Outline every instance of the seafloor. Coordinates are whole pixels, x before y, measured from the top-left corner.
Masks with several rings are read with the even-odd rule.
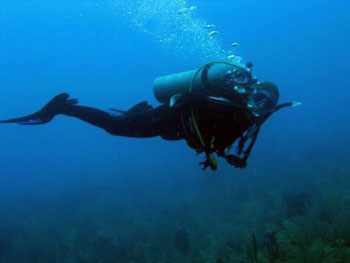
[[[233,175],[228,177],[220,175],[196,177],[197,181],[186,179],[189,175],[179,176],[178,183],[166,184],[166,177],[160,180],[158,185],[148,185],[131,180],[120,186],[110,184],[110,188],[103,186],[78,186],[65,190],[51,198],[40,196],[17,200],[17,206],[7,207],[4,203],[0,228],[0,262],[22,263],[26,262],[45,263],[94,263],[98,262],[109,263],[191,262],[221,263],[248,262],[324,263],[341,262],[350,262],[350,193],[347,189],[347,183],[341,179],[345,176],[339,171],[327,180],[317,180],[312,174],[308,180],[306,191],[294,184],[281,185],[277,182],[263,182],[262,177],[250,183]]]

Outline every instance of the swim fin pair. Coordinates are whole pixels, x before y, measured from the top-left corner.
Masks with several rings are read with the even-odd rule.
[[[69,105],[73,105],[78,103],[78,99],[69,99],[69,94],[65,93],[61,93],[53,98],[53,99],[46,104],[42,109],[37,112],[33,114],[17,118],[10,119],[6,120],[0,120],[0,123],[15,123],[23,125],[35,125],[44,124],[50,122],[55,116],[56,115],[62,113],[63,110],[65,106]]]

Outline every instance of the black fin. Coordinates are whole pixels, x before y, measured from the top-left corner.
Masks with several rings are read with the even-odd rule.
[[[44,124],[45,122],[41,120],[41,119],[34,115],[28,115],[28,116],[17,118],[5,120],[1,120],[0,123],[15,123],[25,125],[33,125]]]
[[[24,125],[35,125],[44,124],[49,122],[53,119],[55,115],[59,114],[64,106],[67,105],[73,105],[79,102],[78,101],[77,99],[69,99],[68,100],[69,96],[67,93],[61,93],[49,101],[42,109],[35,113],[22,117],[5,120],[1,120],[0,123],[16,123]]]
[[[38,125],[47,123],[48,122],[44,122],[39,119],[30,119],[26,120],[18,121],[17,123],[21,125]]]

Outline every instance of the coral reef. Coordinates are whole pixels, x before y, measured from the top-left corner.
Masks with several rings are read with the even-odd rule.
[[[60,198],[50,200],[50,205],[38,205],[29,209],[20,206],[16,209],[7,207],[7,213],[3,213],[0,223],[1,234],[0,239],[0,263],[46,262],[75,263],[126,263],[185,262],[220,263],[334,263],[350,263],[350,194],[345,186],[317,184],[308,187],[308,193],[289,187],[271,188],[268,184],[259,188],[255,188],[256,181],[251,186],[239,187],[234,179],[224,177],[212,178],[204,178],[197,185],[189,184],[185,188],[180,180],[177,185],[167,185],[166,191],[151,186],[135,189],[134,185],[124,189],[114,196],[112,190],[102,193],[82,192],[83,200],[89,200],[88,204],[81,205],[79,196],[73,203]]]

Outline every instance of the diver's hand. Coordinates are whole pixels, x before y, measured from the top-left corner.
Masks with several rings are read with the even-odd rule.
[[[248,165],[247,164],[246,160],[241,159],[237,156],[232,154],[230,154],[226,156],[226,159],[229,164],[237,168],[244,168]]]
[[[202,165],[202,169],[203,171],[207,169],[207,168],[211,166],[211,164],[209,160],[210,159],[207,159],[203,162],[198,163],[201,165]]]
[[[203,171],[206,170],[209,166],[212,171],[216,171],[218,166],[217,163],[216,159],[213,154],[207,154],[206,159],[204,162],[201,162],[198,164],[203,165],[202,171],[203,169]]]

